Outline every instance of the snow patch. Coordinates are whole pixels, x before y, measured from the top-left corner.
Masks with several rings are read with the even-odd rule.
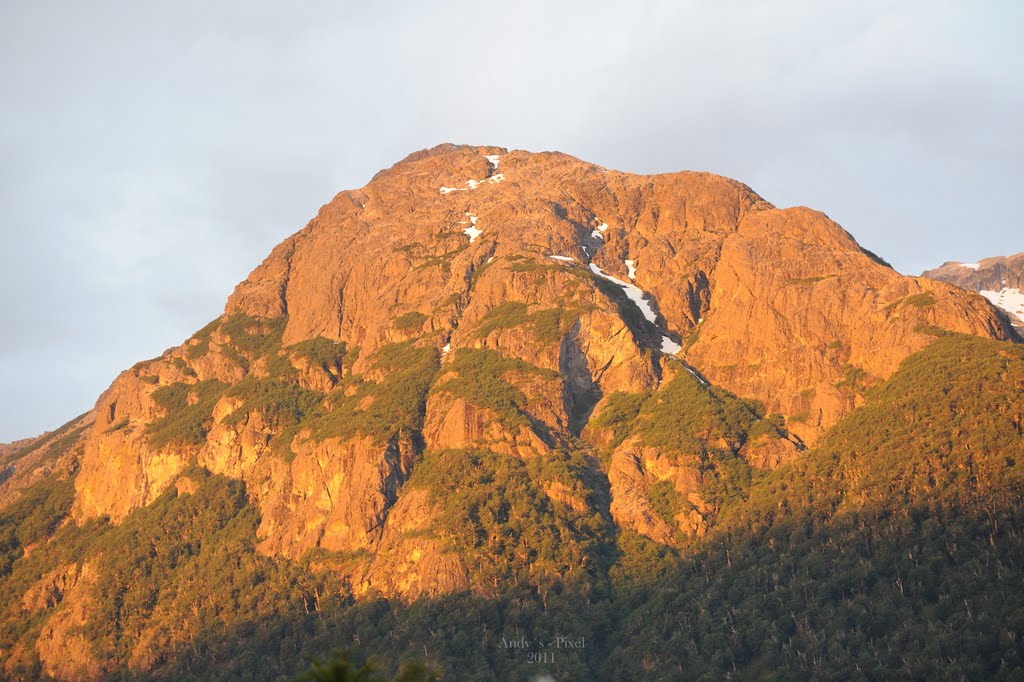
[[[635,262],[634,260],[625,260],[624,263],[627,268],[627,275],[630,280],[635,280],[636,271]]]
[[[598,239],[604,241],[604,233],[608,228],[608,224],[603,222],[594,227],[591,232],[591,238]]]
[[[491,165],[495,170],[499,167],[500,159],[500,155],[485,155],[485,157]]]
[[[1017,288],[1004,288],[997,292],[989,290],[980,291],[980,294],[990,301],[994,305],[1000,308],[1008,313],[1018,321],[1015,323],[1019,325],[1024,324],[1024,292]]]
[[[978,263],[962,263],[959,267],[967,268],[975,270],[979,270],[980,264]]]
[[[591,263],[589,267],[593,273],[599,276],[622,287],[627,296],[640,310],[645,319],[652,323],[656,322],[657,316],[652,307],[649,299],[646,297],[646,293],[634,285],[620,280],[603,272],[596,264]]]
[[[482,234],[482,230],[476,227],[477,223],[478,217],[468,211],[465,215],[470,219],[470,227],[463,229],[463,233],[467,235],[469,238],[470,243],[473,243],[478,236]]]
[[[442,347],[442,354],[447,354],[451,349],[451,344],[449,343]]]
[[[571,257],[560,255],[550,255],[549,258],[564,262],[575,262],[575,259]]]
[[[682,346],[671,339],[670,337],[663,335],[662,338],[660,348],[661,352],[670,355],[676,355],[682,350]]]

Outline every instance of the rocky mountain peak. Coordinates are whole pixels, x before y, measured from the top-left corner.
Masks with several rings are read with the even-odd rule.
[[[231,294],[222,315],[177,347],[120,373],[89,413],[37,441],[0,449],[0,509],[41,481],[68,496],[61,521],[91,528],[132,528],[154,507],[165,511],[190,496],[216,493],[223,504],[249,506],[253,552],[286,564],[313,563],[346,585],[345,599],[389,598],[401,603],[464,591],[491,597],[501,592],[503,552],[532,558],[525,575],[539,585],[592,580],[606,532],[678,550],[707,536],[771,469],[798,461],[844,417],[856,411],[914,352],[945,342],[943,361],[971,344],[949,332],[1001,340],[1014,337],[1008,322],[982,296],[934,279],[901,276],[824,214],[805,207],[777,209],[740,182],[702,172],[637,175],[610,170],[558,153],[531,153],[492,147],[444,145],[414,153],[358,189],[339,192],[305,227],[282,242]],[[102,677],[107,666],[77,634],[94,612],[102,551],[91,559],[56,565],[19,600],[27,611],[50,609],[35,651],[45,674],[65,679]],[[515,522],[540,517],[560,537],[537,548]],[[144,638],[130,653],[139,671],[158,663]],[[503,544],[508,536],[527,545],[479,552],[475,543]],[[485,517],[499,525],[466,538],[466,528]],[[961,269],[982,277],[989,265]]]

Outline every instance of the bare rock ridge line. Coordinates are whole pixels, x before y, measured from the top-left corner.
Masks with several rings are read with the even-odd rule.
[[[50,450],[30,447],[0,487],[0,504],[47,466],[77,470],[73,515],[78,523],[105,515],[116,524],[172,487],[188,495],[187,471],[196,466],[245,482],[247,494],[261,512],[260,551],[293,559],[316,547],[352,558],[343,567],[356,589],[409,599],[472,586],[472,571],[429,530],[438,511],[415,477],[425,459],[465,448],[530,460],[580,446],[606,452],[611,515],[618,524],[670,545],[678,533],[701,535],[715,511],[702,494],[701,453],[667,452],[635,433],[617,434],[606,418],[643,395],[652,414],[691,396],[729,407],[759,429],[740,435],[708,427],[702,438],[762,469],[788,461],[863,401],[863,389],[890,376],[907,356],[927,346],[944,330],[1006,340],[1014,335],[1006,319],[983,297],[938,280],[902,276],[862,249],[850,235],[822,213],[806,208],[777,209],[739,182],[699,171],[646,176],[611,171],[559,153],[531,153],[488,147],[444,145],[416,153],[377,175],[363,188],[339,193],[301,230],[283,241],[231,294],[222,316],[178,347],[121,373],[85,417],[53,433]],[[648,497],[654,485],[670,485],[691,507],[671,523],[653,514]],[[552,481],[547,494],[571,506],[587,507],[584,500]]]

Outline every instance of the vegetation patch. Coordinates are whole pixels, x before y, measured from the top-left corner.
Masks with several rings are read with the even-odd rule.
[[[878,264],[882,265],[888,268],[892,269],[892,265],[887,261],[873,252],[865,248],[861,247],[861,251],[866,255],[874,262]]]
[[[517,327],[527,322],[529,306],[525,303],[516,301],[506,301],[491,309],[482,317],[475,333],[480,338],[486,337],[495,331],[505,329]]]
[[[755,440],[759,438],[766,437],[774,439],[785,438],[788,434],[785,428],[785,419],[783,415],[776,413],[772,413],[752,423],[747,430],[747,440]]]
[[[675,517],[684,510],[687,506],[682,498],[675,489],[673,483],[669,480],[661,480],[649,487],[647,493],[647,499],[652,509],[674,532],[678,532],[678,523]]]
[[[394,319],[393,324],[396,330],[407,331],[422,328],[423,324],[427,321],[428,316],[423,313],[416,311],[410,311]]]
[[[934,305],[936,301],[934,294],[931,292],[924,292],[919,294],[911,295],[904,299],[904,305],[921,308]]]
[[[938,338],[946,336],[954,333],[942,328],[932,325],[917,325],[914,330],[917,333],[924,334]]]
[[[610,429],[612,433],[612,440],[605,453],[610,456],[611,452],[621,444],[633,430],[634,423],[645,400],[649,397],[650,393],[631,393],[618,391],[607,396],[605,403],[599,415],[589,422],[591,427],[598,429]]]
[[[186,348],[186,355],[189,359],[194,360],[204,356],[208,353],[212,334],[221,326],[222,318],[219,317],[206,325],[192,336],[192,340],[199,342]]]
[[[867,371],[860,367],[849,364],[843,365],[843,378],[834,385],[838,388],[843,389],[856,393],[863,393],[871,383],[872,377]]]
[[[266,320],[260,320],[238,311],[226,318],[220,329],[229,337],[231,346],[249,360],[254,360],[264,356],[280,347],[287,319],[283,317]]]
[[[475,333],[478,338],[484,338],[496,331],[517,327],[528,324],[539,341],[546,343],[559,342],[571,326],[579,316],[595,309],[597,306],[580,306],[544,308],[531,313],[527,303],[510,301],[501,304],[490,310],[482,317]]]
[[[183,358],[175,356],[171,360],[171,364],[180,371],[187,376],[194,377],[197,375]]]
[[[801,278],[791,278],[786,281],[786,285],[803,285],[816,283],[828,279],[834,278],[838,275],[832,274],[828,275],[822,276],[813,276]]]
[[[570,271],[574,269],[550,263],[546,263],[536,260],[517,260],[509,267],[509,271],[515,273],[544,273],[556,271]]]
[[[358,434],[371,437],[378,442],[386,442],[398,432],[412,433],[422,429],[427,394],[439,366],[439,360],[436,349],[416,347],[411,341],[383,346],[371,358],[375,367],[386,372],[386,377],[379,383],[351,377],[337,386],[327,397],[327,407],[303,422],[299,428],[308,426],[314,438],[320,440],[334,437],[348,438]]]
[[[461,301],[462,295],[458,293],[452,293],[444,300],[439,304],[439,308],[455,306]]]
[[[159,406],[165,410],[166,415],[152,422],[146,429],[149,445],[156,450],[171,445],[190,447],[198,447],[204,443],[212,423],[212,409],[227,389],[227,385],[215,380],[211,380],[194,384],[176,383],[157,389],[152,396]]]
[[[276,428],[271,451],[289,461],[295,457],[290,445],[297,433],[304,418],[317,412],[323,397],[319,392],[305,389],[293,382],[249,377],[237,383],[227,391],[227,395],[237,398],[242,401],[241,405],[230,414],[224,418],[223,423],[228,426],[237,426],[253,412],[259,412],[271,424]]]
[[[719,388],[703,384],[695,377],[687,372],[681,372],[644,401],[637,418],[635,431],[643,443],[670,452],[700,456],[708,452],[708,443],[723,439],[732,443],[743,443],[751,427],[764,417],[763,407],[757,401],[741,399]]]
[[[463,398],[469,403],[495,412],[500,422],[510,430],[531,422],[527,415],[528,401],[522,392],[504,377],[510,373],[550,381],[558,379],[557,372],[540,368],[518,359],[508,357],[494,350],[464,348],[456,350],[454,360],[444,369],[456,372],[456,376],[439,385],[435,389]]]
[[[350,363],[342,363],[347,351],[345,344],[318,335],[318,337],[307,339],[287,347],[285,351],[289,356],[303,360],[312,366],[318,367],[326,371],[339,368]]]
[[[684,354],[695,344],[699,337],[702,325],[702,322],[699,322],[695,325],[694,325],[684,340],[683,344],[683,350]]]
[[[472,573],[486,586],[512,585],[522,582],[535,586],[543,601],[569,584],[583,581],[589,572],[600,568],[593,555],[609,551],[607,525],[600,516],[552,502],[544,490],[544,483],[554,478],[566,478],[572,487],[583,489],[579,478],[584,476],[585,463],[565,452],[556,457],[554,462],[525,461],[483,450],[450,450],[429,455],[415,470],[409,484],[428,489],[440,512],[435,524],[439,535],[452,539],[461,556],[467,558]]]
[[[74,495],[73,478],[62,479],[57,473],[53,473],[29,488],[12,504],[0,513],[0,578],[8,576],[16,560],[24,554],[24,548],[50,537],[69,514],[73,503]]]
[[[924,292],[916,294],[910,295],[896,301],[886,306],[887,311],[894,309],[898,307],[909,306],[919,308],[923,308],[931,306],[936,303],[936,298],[932,292]]]
[[[469,248],[469,243],[465,242],[453,250],[439,254],[434,254],[426,253],[418,256],[423,260],[413,268],[417,271],[421,271],[428,268],[436,267],[448,272],[452,259],[459,254]]]

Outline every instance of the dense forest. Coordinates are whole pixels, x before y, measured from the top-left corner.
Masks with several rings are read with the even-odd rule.
[[[862,389],[865,402],[795,461],[770,471],[758,470],[713,448],[699,454],[709,463],[709,496],[714,510],[706,533],[669,547],[614,525],[608,511],[607,458],[584,443],[527,461],[477,449],[427,453],[406,484],[426,490],[443,512],[431,531],[467,560],[479,589],[405,604],[370,594],[358,598],[332,568],[347,559],[318,549],[293,562],[256,552],[259,512],[247,499],[244,484],[193,467],[155,501],[115,526],[102,519],[81,527],[69,522],[74,472],[56,472],[31,488],[0,516],[0,647],[27,679],[42,674],[33,655],[52,595],[32,589],[44,577],[74,565],[92,573],[95,609],[73,624],[88,644],[115,653],[119,670],[112,678],[325,679],[527,679],[536,674],[580,680],[889,678],[1018,679],[1024,674],[1023,506],[1024,347],[945,333],[928,348],[910,357],[890,380]],[[620,439],[631,433],[670,449],[708,442],[708,430],[742,438],[784,428],[756,405],[707,386],[682,371],[660,401],[623,395],[604,416]],[[521,395],[454,377],[450,389],[478,393],[514,417]],[[256,383],[234,388],[247,401],[273,400],[303,412],[303,395],[281,396]],[[546,496],[542,483],[553,479],[588,500],[583,509]],[[680,502],[668,491],[653,491],[652,505],[670,518]],[[390,360],[410,369],[394,381],[418,382],[415,354]],[[478,365],[503,361],[480,352],[457,360]]]

